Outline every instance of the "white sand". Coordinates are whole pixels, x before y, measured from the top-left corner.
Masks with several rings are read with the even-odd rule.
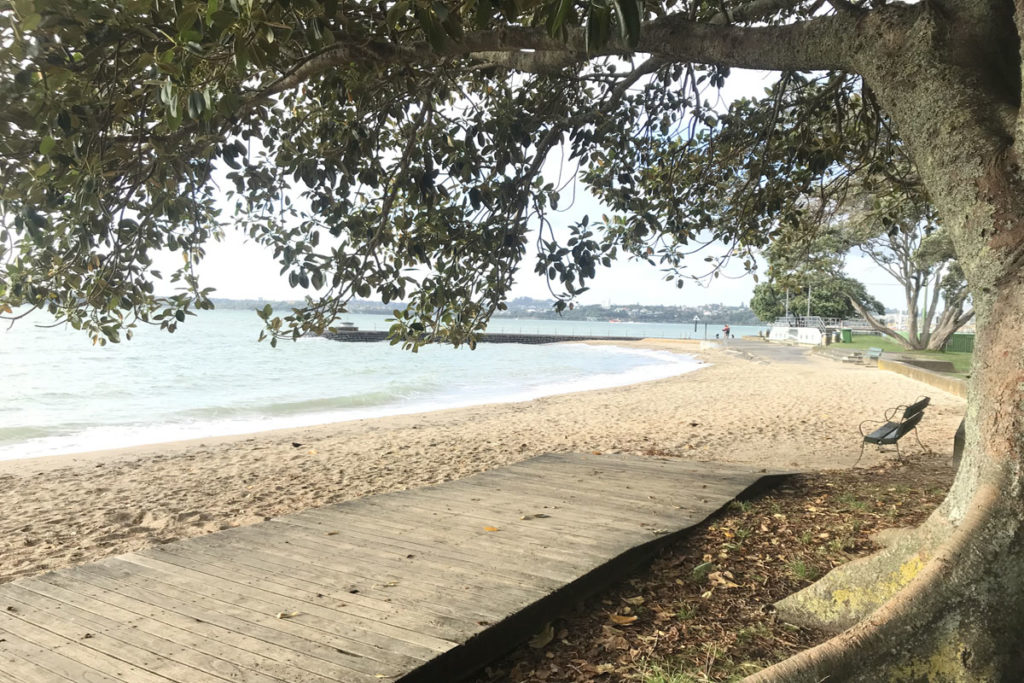
[[[257,522],[271,516],[366,495],[444,481],[552,451],[622,453],[674,456],[697,460],[751,463],[771,468],[809,470],[851,466],[860,452],[859,423],[868,418],[880,419],[882,410],[927,394],[934,399],[920,426],[920,437],[936,458],[950,459],[953,435],[964,411],[964,400],[894,373],[812,357],[801,363],[765,362],[714,349],[700,356],[711,365],[686,375],[624,387],[544,398],[522,403],[483,406],[214,439],[206,439],[94,453],[0,462],[0,581],[220,529]],[[686,352],[697,350],[693,343],[647,340],[636,345]],[[861,465],[872,465],[886,456],[869,447]],[[911,435],[900,446],[911,453],[922,452]]]

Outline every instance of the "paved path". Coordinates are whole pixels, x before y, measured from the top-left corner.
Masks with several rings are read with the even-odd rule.
[[[0,585],[0,683],[129,681],[133,683],[298,682],[448,681],[478,667],[539,629],[558,610],[616,579],[652,554],[658,545],[698,523],[766,475],[741,466],[624,456],[543,455],[522,463],[434,486],[355,500]]]
[[[756,341],[743,339],[731,339],[723,343],[724,348],[754,356],[772,362],[788,362],[795,363],[804,362],[811,351],[811,347],[805,346],[784,344],[775,342]]]

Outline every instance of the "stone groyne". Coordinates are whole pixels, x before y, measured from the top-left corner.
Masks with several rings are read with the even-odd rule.
[[[614,336],[560,335],[510,333],[482,333],[479,338],[479,343],[508,343],[531,344],[546,344],[564,342],[576,342],[594,340],[619,341],[637,341],[637,337]],[[357,331],[328,332],[322,336],[335,341],[350,342],[376,342],[385,341],[388,337],[388,332],[375,330],[371,331],[355,330]]]

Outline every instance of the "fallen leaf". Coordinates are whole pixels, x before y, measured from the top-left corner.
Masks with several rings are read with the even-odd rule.
[[[325,533],[328,536],[338,535],[340,533],[337,531],[330,531]]]
[[[492,526],[484,526],[483,529],[487,532],[495,532],[499,531],[499,528]]]
[[[528,645],[532,648],[537,649],[542,649],[554,639],[555,633],[553,626],[549,623],[536,634],[528,641]]]
[[[637,606],[644,604],[645,600],[643,596],[634,596],[636,597],[624,598],[623,597],[623,601],[630,605]]]
[[[276,618],[281,619],[290,619],[299,616],[301,612],[280,612],[276,614]]]
[[[727,588],[735,588],[739,585],[727,579],[732,577],[731,573],[727,572],[713,572],[708,575],[708,580],[714,585],[721,586]],[[728,578],[726,578],[726,574],[728,574]]]
[[[633,623],[637,621],[638,617],[634,615],[628,615],[612,614],[608,616],[612,622],[618,625],[628,625]]]

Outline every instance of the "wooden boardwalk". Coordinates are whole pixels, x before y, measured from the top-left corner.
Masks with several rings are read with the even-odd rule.
[[[0,585],[0,683],[127,681],[134,683],[251,681],[286,682],[450,681],[481,665],[533,633],[562,608],[622,575],[671,537],[696,524],[766,476],[763,472],[737,466],[624,456],[545,455],[515,465],[426,488],[369,497],[304,512]]]

